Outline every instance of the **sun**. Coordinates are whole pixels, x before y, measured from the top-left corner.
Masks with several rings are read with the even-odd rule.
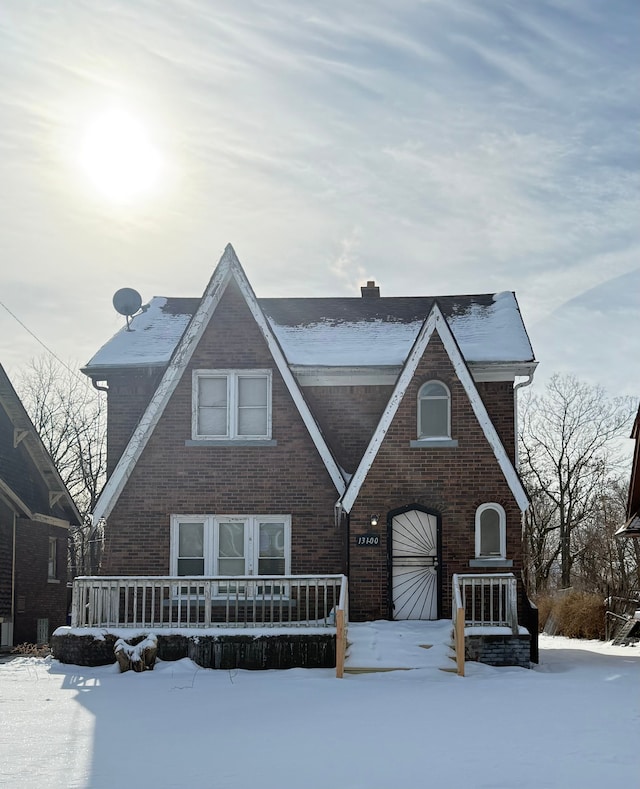
[[[86,129],[80,155],[80,164],[97,189],[105,196],[115,202],[126,203],[151,192],[157,186],[162,169],[162,157],[149,138],[145,128],[139,120],[125,111],[117,109],[113,109],[96,116],[89,124]]]

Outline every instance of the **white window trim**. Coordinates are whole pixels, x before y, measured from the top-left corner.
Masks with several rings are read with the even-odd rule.
[[[475,555],[477,559],[490,560],[499,560],[506,559],[506,514],[504,509],[500,504],[493,502],[488,502],[479,506],[476,511],[475,520]],[[498,512],[499,518],[500,542],[500,555],[483,555],[481,552],[481,514],[488,509],[492,509]]]
[[[272,433],[272,371],[268,369],[197,369],[192,372],[192,441],[222,442],[235,441],[270,441]],[[260,435],[238,434],[237,430],[238,418],[238,379],[243,377],[263,377],[267,379],[267,427],[266,434]],[[198,433],[198,384],[199,378],[226,378],[227,384],[227,431],[225,435],[210,435]]]
[[[203,524],[204,577],[214,577],[218,575],[219,523],[242,522],[249,524],[245,529],[245,575],[257,575],[259,563],[259,524],[272,523],[284,523],[284,557],[285,561],[284,576],[291,575],[291,515],[275,515],[235,514],[231,515],[173,514],[170,521],[170,575],[178,576],[179,523],[187,522]]]
[[[418,390],[417,405],[417,431],[418,441],[423,442],[441,442],[451,439],[451,393],[449,387],[442,381],[438,379],[430,379],[422,384]],[[447,402],[447,433],[442,435],[427,436],[421,435],[421,416],[423,404],[429,400],[446,400]],[[431,383],[436,383],[442,386],[446,392],[446,397],[422,396],[423,389]]]

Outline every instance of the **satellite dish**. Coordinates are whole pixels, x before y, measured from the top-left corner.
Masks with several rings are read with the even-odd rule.
[[[120,288],[114,295],[112,301],[114,307],[119,314],[126,316],[127,324],[127,330],[130,330],[130,318],[140,310],[142,303],[141,295],[135,290],[131,288]]]

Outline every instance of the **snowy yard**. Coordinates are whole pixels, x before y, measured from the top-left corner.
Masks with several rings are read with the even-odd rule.
[[[615,647],[600,643],[541,637],[541,665],[532,671],[468,664],[465,679],[433,667],[387,673],[352,675],[338,681],[331,670],[294,670],[278,672],[226,672],[201,669],[188,660],[159,663],[153,672],[119,674],[117,666],[91,668],[63,665],[50,659],[16,658],[0,665],[0,786],[109,789],[184,789],[409,789],[428,786],[438,789],[598,789],[636,786],[640,764],[640,647]]]

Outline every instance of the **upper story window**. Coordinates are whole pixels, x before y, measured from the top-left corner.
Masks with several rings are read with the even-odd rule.
[[[196,370],[193,374],[193,396],[192,439],[222,440],[271,439],[271,384],[272,378],[270,370]]]
[[[506,519],[505,512],[502,506],[496,503],[487,503],[480,506],[476,511],[475,538],[476,557],[480,558],[493,559],[506,558]]]
[[[451,434],[450,403],[450,391],[441,381],[431,380],[422,385],[418,394],[418,439],[449,439]]]

